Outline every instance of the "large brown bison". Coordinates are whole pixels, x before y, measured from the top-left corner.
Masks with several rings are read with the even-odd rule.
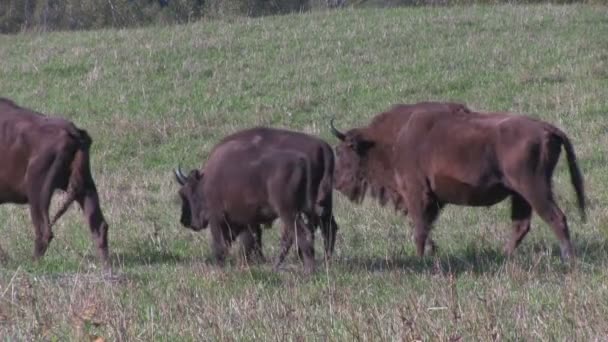
[[[311,165],[306,155],[297,151],[268,148],[261,150],[251,145],[249,141],[232,140],[227,142],[223,142],[213,150],[202,170],[192,170],[186,177],[179,168],[175,171],[176,178],[181,186],[179,192],[182,202],[181,224],[196,231],[210,226],[212,240],[211,244],[214,255],[219,264],[223,264],[228,247],[242,233],[254,235],[259,243],[260,225],[270,225],[276,218],[280,218],[283,224],[280,251],[274,266],[277,271],[293,243],[295,231],[297,245],[302,254],[306,274],[314,271],[314,259],[311,235],[312,228],[305,225],[302,217],[310,215],[315,209],[316,203],[315,198],[310,198],[312,184]],[[251,238],[247,238],[246,253],[250,254],[253,242]]]
[[[93,240],[99,252],[99,256],[107,265],[108,259],[107,225],[101,210],[97,190],[91,174],[89,162],[89,151],[92,141],[86,131],[78,128],[71,122],[61,118],[47,116],[19,106],[10,100],[0,97],[0,155],[2,159],[0,166],[0,203],[29,204],[31,216],[35,232],[34,258],[38,259],[44,255],[53,236],[52,226],[68,208],[74,200],[78,202],[88,222]],[[52,195],[56,189],[67,190],[67,199],[51,221],[49,218],[49,208]]]
[[[469,206],[491,206],[510,196],[512,203],[513,234],[505,249],[506,253],[511,254],[529,231],[532,209],[551,226],[560,242],[562,259],[573,255],[566,218],[555,202],[552,190],[552,175],[563,145],[566,152],[572,183],[576,191],[579,207],[584,219],[585,213],[585,199],[582,175],[577,165],[574,150],[566,134],[551,124],[525,116],[506,113],[477,113],[458,103],[424,102],[420,103],[395,106],[388,111],[375,116],[367,127],[355,128],[341,134],[331,123],[332,132],[341,142],[336,149],[337,155],[335,187],[352,201],[362,201],[368,189],[383,204],[392,201],[396,208],[409,215],[414,227],[414,237],[418,255],[424,255],[425,246],[434,249],[435,245],[429,236],[430,229],[445,204]]]
[[[333,194],[334,156],[332,148],[328,143],[319,138],[300,132],[283,129],[264,127],[254,127],[241,130],[226,136],[217,144],[216,148],[230,141],[237,141],[249,145],[254,153],[260,154],[269,149],[276,149],[300,152],[307,156],[311,167],[311,180],[312,184],[310,198],[315,199],[316,206],[310,214],[311,226],[315,228],[320,228],[324,242],[325,255],[328,260],[333,254],[338,227],[333,215]],[[261,230],[257,236],[261,244]],[[312,236],[314,240],[314,230]]]

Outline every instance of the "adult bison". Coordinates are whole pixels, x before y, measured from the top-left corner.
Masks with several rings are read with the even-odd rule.
[[[88,222],[100,258],[107,264],[108,260],[107,224],[102,213],[95,184],[91,174],[89,162],[89,151],[92,141],[86,131],[78,128],[71,122],[62,118],[46,116],[42,114],[19,106],[10,100],[0,97],[0,155],[2,159],[0,166],[0,203],[29,204],[31,217],[35,232],[34,258],[38,259],[44,255],[53,236],[52,226],[76,199],[79,204]],[[67,199],[51,221],[49,218],[49,208],[52,195],[56,189],[67,190]]]
[[[430,230],[442,207],[447,204],[470,206],[490,206],[510,197],[512,202],[513,233],[504,250],[510,255],[529,231],[532,209],[551,226],[560,242],[562,259],[573,255],[566,218],[555,202],[551,185],[552,175],[563,145],[565,149],[571,177],[583,218],[585,217],[585,199],[582,175],[577,165],[574,150],[567,135],[551,124],[525,116],[506,113],[480,113],[472,111],[462,104],[431,102],[396,106],[376,116],[367,127],[355,128],[343,134],[331,124],[332,132],[341,142],[337,147],[336,188],[353,201],[362,201],[369,187],[372,195],[384,204],[390,200],[404,213],[409,215],[414,227],[414,237],[418,255],[423,256],[426,245],[434,249],[435,245],[429,236]]]
[[[307,219],[311,220],[311,227],[320,228],[324,243],[325,256],[328,260],[333,254],[338,227],[333,214],[333,182],[335,162],[332,148],[326,141],[305,133],[282,129],[266,127],[254,127],[238,131],[223,138],[216,146],[218,147],[230,141],[237,141],[252,147],[252,153],[260,154],[269,149],[277,149],[301,152],[308,158],[311,168],[311,180],[312,184],[310,198],[314,198],[316,206]],[[314,240],[314,229],[312,237]]]
[[[196,231],[210,226],[212,238],[212,250],[218,262],[223,265],[228,246],[242,233],[248,233],[252,228],[257,238],[260,233],[260,225],[270,225],[276,218],[280,218],[283,224],[280,251],[275,264],[275,270],[279,268],[293,243],[295,230],[297,246],[302,251],[305,273],[314,272],[314,260],[311,236],[312,229],[304,224],[301,216],[309,214],[315,209],[315,198],[311,198],[312,177],[311,166],[307,156],[300,152],[270,148],[260,150],[248,141],[233,140],[222,142],[212,151],[203,169],[191,171],[186,177],[179,168],[175,171],[176,179],[182,187],[179,192],[182,202],[181,224]],[[247,255],[251,252],[252,238],[247,238],[248,243],[245,247]]]

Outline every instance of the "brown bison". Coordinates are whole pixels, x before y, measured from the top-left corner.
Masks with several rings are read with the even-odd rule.
[[[275,149],[296,151],[302,153],[307,157],[311,167],[311,193],[309,197],[315,199],[316,205],[314,209],[310,214],[311,227],[320,228],[324,242],[325,256],[329,259],[333,253],[338,227],[333,215],[333,193],[334,157],[332,147],[326,142],[316,137],[304,133],[283,129],[264,127],[254,127],[236,132],[225,137],[215,146],[219,147],[230,141],[239,141],[252,147],[253,153],[261,154],[268,149]],[[261,231],[257,231],[257,240],[261,244]],[[312,237],[314,240],[314,229]]]
[[[221,144],[213,150],[204,168],[200,170],[192,170],[186,177],[179,168],[175,171],[176,179],[182,187],[179,192],[182,202],[181,224],[196,231],[210,226],[213,252],[219,264],[223,264],[228,247],[242,233],[246,234],[252,231],[256,241],[250,237],[246,238],[245,252],[250,255],[253,243],[260,249],[260,225],[270,225],[276,218],[280,218],[283,224],[280,251],[274,266],[275,270],[279,268],[292,245],[295,231],[297,246],[301,250],[306,274],[314,271],[314,263],[313,248],[311,236],[312,228],[305,225],[301,215],[310,215],[315,209],[315,199],[310,197],[312,184],[311,165],[306,155],[297,151],[268,148],[261,150],[248,141],[232,140]]]
[[[86,131],[78,128],[71,122],[61,118],[47,116],[19,106],[7,99],[0,98],[0,154],[3,160],[0,166],[0,203],[29,204],[31,216],[35,232],[34,258],[38,259],[44,255],[53,236],[52,226],[68,208],[74,200],[78,202],[88,222],[94,242],[98,250],[100,258],[107,264],[108,260],[107,224],[101,210],[97,190],[91,174],[89,162],[89,151],[92,141]],[[52,195],[56,189],[67,190],[67,198],[52,220],[49,219],[49,208]]]
[[[491,206],[510,196],[512,203],[513,234],[505,249],[506,253],[511,254],[529,231],[532,209],[551,226],[560,242],[562,259],[573,255],[566,218],[555,202],[552,190],[552,174],[564,146],[573,184],[583,218],[585,217],[585,199],[582,176],[577,165],[574,150],[566,134],[551,124],[525,116],[506,113],[477,113],[458,103],[423,102],[414,104],[396,106],[376,116],[367,127],[356,128],[342,134],[331,124],[332,132],[341,142],[337,147],[336,180],[335,187],[353,201],[362,201],[368,189],[383,204],[392,201],[396,208],[409,215],[414,227],[414,237],[418,255],[424,255],[425,246],[434,249],[436,244],[429,238],[430,228],[445,204],[472,206]]]

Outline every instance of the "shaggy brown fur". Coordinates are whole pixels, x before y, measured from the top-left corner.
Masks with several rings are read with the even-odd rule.
[[[438,111],[454,112],[459,111],[468,111],[467,107],[458,103],[422,102],[414,104],[398,104],[386,111],[376,115],[366,127],[354,128],[343,134],[338,131],[331,124],[332,132],[343,142],[336,147],[335,188],[346,196],[352,201],[360,203],[368,193],[382,205],[392,202],[395,209],[407,213],[404,203],[395,183],[391,163],[392,152],[399,131],[407,122],[412,114],[421,112]]]
[[[335,162],[332,148],[328,143],[317,137],[305,133],[282,129],[266,127],[255,127],[241,130],[222,138],[214,148],[218,148],[231,141],[238,141],[249,144],[253,149],[254,153],[262,153],[268,149],[275,149],[300,152],[307,156],[312,170],[311,179],[312,185],[310,197],[316,199],[316,206],[310,218],[313,228],[319,227],[324,241],[325,256],[329,260],[334,250],[338,227],[333,214],[333,182]],[[213,149],[209,155],[214,153]],[[314,229],[312,234],[314,240]]]
[[[413,221],[417,253],[423,256],[426,245],[434,248],[434,242],[429,239],[429,232],[441,209],[447,204],[470,206],[491,206],[509,197],[512,201],[513,236],[505,248],[508,254],[512,253],[529,231],[532,209],[551,226],[560,242],[562,258],[566,259],[573,255],[566,218],[555,202],[551,187],[551,179],[561,151],[561,146],[565,148],[572,181],[583,218],[585,210],[585,199],[582,175],[577,165],[574,149],[565,133],[548,123],[525,116],[506,113],[476,113],[464,107],[451,104],[446,105],[412,104],[400,122],[391,122],[391,127],[385,126],[386,134],[377,126],[351,130],[345,134],[335,131],[336,136],[343,141],[337,148],[339,152],[336,171],[337,187],[353,200],[359,200],[365,195],[364,191],[366,184],[378,184],[392,190],[391,195],[401,199],[394,200]],[[380,138],[396,133],[390,146]],[[380,114],[373,122],[387,115]]]
[[[218,262],[223,265],[226,252],[236,237],[243,233],[259,237],[261,225],[270,225],[276,218],[280,218],[283,224],[280,251],[275,264],[275,269],[279,268],[293,243],[295,231],[297,236],[296,243],[302,254],[306,274],[314,271],[314,258],[311,237],[312,228],[303,223],[302,214],[309,218],[315,207],[315,197],[309,197],[312,193],[311,168],[307,156],[300,152],[267,148],[261,151],[246,141],[233,140],[224,143],[213,151],[208,160],[203,171],[194,170],[185,179],[180,171],[176,171],[176,177],[182,187],[179,191],[182,201],[182,224],[194,230],[200,230],[210,225],[213,251]],[[248,255],[254,239],[245,236],[246,251]]]
[[[89,151],[92,141],[86,131],[78,128],[68,120],[44,115],[19,106],[10,100],[0,97],[0,151],[3,161],[0,165],[0,203],[29,204],[31,215],[35,230],[35,242],[34,257],[39,258],[44,255],[53,236],[51,228],[74,200],[79,203],[87,220],[101,259],[107,263],[108,257],[107,231],[108,227],[101,210],[95,184],[90,171],[89,158]],[[51,221],[48,212],[52,195],[56,189],[68,190],[68,198]]]

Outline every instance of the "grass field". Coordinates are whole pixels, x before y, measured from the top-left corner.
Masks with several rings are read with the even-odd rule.
[[[41,263],[32,263],[33,231],[27,208],[11,205],[0,206],[0,341],[83,341],[98,335],[107,341],[292,340],[400,340],[485,341],[489,340],[596,341],[608,339],[608,117],[608,7],[542,5],[341,11],[246,20],[203,22],[194,25],[126,30],[0,36],[0,95],[42,112],[64,115],[89,131],[94,140],[92,164],[105,215],[110,225],[110,245],[116,278],[102,277],[83,218],[75,206],[55,228],[55,238]],[[292,252],[286,271],[275,275],[268,264],[240,268],[236,255],[224,270],[209,261],[208,231],[194,233],[179,225],[179,204],[171,169],[180,163],[187,168],[200,167],[212,145],[225,134],[254,125],[285,127],[316,134],[335,145],[327,124],[334,114],[341,129],[366,124],[373,115],[396,103],[454,99],[479,110],[507,110],[542,118],[564,129],[572,139],[585,177],[589,205],[587,223],[581,223],[563,154],[553,179],[558,200],[568,217],[578,257],[577,267],[569,270],[560,263],[558,242],[549,228],[535,216],[532,230],[510,261],[501,252],[510,232],[510,212],[508,202],[489,208],[447,207],[437,223],[433,235],[440,248],[438,270],[432,258],[417,259],[407,219],[369,200],[357,207],[335,192],[337,220],[341,228],[334,261],[327,268],[320,259],[321,239],[317,238],[318,273],[308,278],[301,275],[302,266]],[[278,229],[265,230],[265,253],[274,257],[278,244]]]

